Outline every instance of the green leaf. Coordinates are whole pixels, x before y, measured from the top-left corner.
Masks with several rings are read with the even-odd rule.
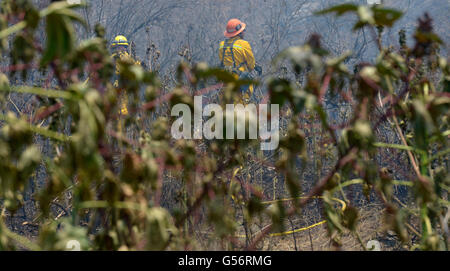
[[[4,73],[0,73],[0,91],[8,91],[10,86],[10,82],[8,78]]]
[[[336,12],[337,16],[340,16],[346,13],[351,12],[356,12],[358,8],[358,6],[354,4],[340,4],[342,5],[337,5],[327,9],[325,9],[315,13],[315,14],[320,15]]]
[[[69,55],[74,48],[75,42],[76,41],[73,23],[75,21],[82,23],[82,25],[86,26],[85,22],[77,13],[70,9],[72,5],[67,4],[67,2],[57,2],[50,5],[48,9],[44,14],[46,15],[46,22],[47,44],[41,63],[44,66],[53,60],[57,58],[63,59]]]
[[[27,25],[28,24],[24,21],[22,21],[6,29],[1,31],[0,34],[0,39],[2,39],[9,36],[10,35],[20,31],[24,29]]]
[[[393,9],[378,7],[379,6],[375,6],[372,8],[375,20],[376,25],[379,25],[391,27],[403,14],[401,11]]]
[[[270,100],[272,104],[278,104],[281,108],[285,102],[288,98],[292,96],[292,88],[289,81],[284,79],[275,79],[269,83],[269,86]]]
[[[425,104],[417,99],[413,101],[413,112],[414,126],[413,124],[414,130],[415,144],[417,145],[418,149],[427,150],[428,142],[428,137],[433,127],[433,121],[429,111],[427,109]]]
[[[402,12],[397,10],[386,8],[381,7],[377,5],[373,6],[367,6],[363,5],[359,6],[354,4],[341,4],[315,13],[320,15],[335,12],[337,16],[341,16],[346,13],[353,12],[357,13],[359,18],[358,22],[354,25],[353,29],[355,30],[364,27],[365,25],[369,25],[386,26],[390,27],[402,16]]]
[[[156,207],[150,209],[147,213],[147,220],[146,225],[147,231],[146,238],[147,236],[146,248],[150,250],[162,250],[166,248],[172,235],[176,233],[176,229],[173,225],[171,216],[165,209]]]
[[[70,100],[76,100],[77,98],[76,96],[67,91],[59,90],[46,89],[37,87],[21,86],[14,86],[9,89],[10,88],[1,87],[1,82],[2,77],[0,75],[0,93],[1,91],[10,92],[24,93],[31,94],[52,98],[58,98]]]
[[[42,128],[28,123],[23,120],[18,119],[14,116],[9,114],[10,115],[6,115],[0,114],[0,120],[5,120],[9,122],[10,123],[16,123],[20,122],[26,130],[30,131],[55,140],[64,142],[68,141],[70,137],[63,134],[52,131],[45,128]]]
[[[345,224],[347,228],[351,230],[351,231],[355,231],[356,229],[358,218],[358,210],[355,208],[351,206],[346,206],[348,207],[344,210],[343,219]]]

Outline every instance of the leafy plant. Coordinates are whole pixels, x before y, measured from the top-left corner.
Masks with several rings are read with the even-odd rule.
[[[0,162],[0,194],[2,214],[0,221],[0,249],[24,249],[64,250],[68,241],[77,240],[83,249],[108,250],[138,250],[191,249],[196,246],[194,234],[205,231],[225,242],[228,249],[255,249],[270,233],[284,230],[284,219],[296,215],[312,201],[320,197],[330,236],[336,246],[340,246],[340,235],[348,229],[362,242],[357,230],[359,215],[358,206],[348,199],[350,186],[362,185],[366,195],[375,194],[387,209],[387,226],[395,231],[405,244],[411,239],[405,227],[412,215],[420,220],[420,244],[410,244],[410,249],[448,250],[448,195],[450,184],[448,174],[448,115],[450,76],[450,67],[446,58],[438,55],[439,38],[434,34],[430,17],[424,15],[414,36],[416,43],[413,49],[403,44],[400,52],[379,45],[380,52],[374,63],[360,63],[352,73],[345,62],[350,53],[332,58],[322,46],[318,35],[313,35],[305,45],[285,49],[273,62],[274,71],[287,64],[294,75],[304,75],[306,79],[303,83],[280,76],[271,77],[268,84],[269,102],[287,110],[279,150],[269,155],[257,151],[253,140],[180,140],[174,141],[169,135],[171,120],[167,108],[181,102],[193,106],[193,95],[209,91],[205,84],[214,80],[221,89],[219,102],[223,105],[239,99],[239,86],[252,82],[238,80],[226,71],[200,63],[192,66],[182,62],[177,71],[178,80],[174,88],[163,85],[156,74],[125,60],[115,62],[110,58],[102,27],[96,27],[96,37],[76,44],[75,22],[85,25],[75,10],[80,6],[58,2],[39,12],[27,1],[3,1],[1,5],[0,28],[1,50],[10,56],[12,65],[24,63],[22,77],[35,68],[27,65],[35,61],[56,80],[50,86],[38,83],[34,86],[12,83],[14,74],[0,74]],[[307,189],[300,184],[303,171],[298,162],[308,160],[307,152],[312,140],[299,124],[305,114],[316,119],[328,141],[324,155],[333,165]],[[23,195],[31,181],[35,180],[39,167],[45,168],[45,186],[34,194],[39,212],[35,220],[39,227],[39,237],[33,242],[12,232],[3,221],[24,203]],[[371,7],[343,4],[319,13],[355,13],[358,18],[353,28],[391,27],[402,13],[379,6]],[[264,189],[249,180],[256,179],[255,163],[271,163],[265,171],[283,179],[291,204],[275,200],[277,182],[273,181],[274,202],[266,209]],[[388,148],[406,151],[413,173],[407,181],[394,180],[390,170],[375,163],[380,151]],[[340,127],[330,123],[325,107],[329,92],[335,100],[346,100],[352,106],[352,117]],[[34,96],[38,105],[28,114],[8,111],[6,96],[11,94]],[[411,187],[414,201],[404,210],[394,202],[393,186]],[[402,143],[381,142],[376,131],[387,123]],[[125,90],[129,98],[129,116],[119,114],[121,103],[119,98]],[[175,187],[170,208],[164,205],[164,188]],[[45,24],[46,45],[41,45],[34,37],[39,34],[41,22]],[[272,222],[255,233],[254,226],[257,219]],[[236,218],[242,219],[246,243],[236,242],[242,228]],[[118,84],[114,85],[114,64],[119,65]],[[336,206],[336,196],[346,202],[346,209]],[[314,162],[319,171],[323,161],[319,159]],[[7,47],[10,40],[18,46]],[[50,146],[43,152],[43,142]],[[145,88],[144,102],[140,93]],[[319,152],[315,138],[313,147]]]

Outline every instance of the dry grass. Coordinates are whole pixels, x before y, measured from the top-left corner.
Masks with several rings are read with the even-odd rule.
[[[332,245],[328,233],[326,223],[314,228],[289,235],[278,237],[271,237],[265,240],[263,250],[288,251],[296,250],[301,251],[326,251],[338,249]],[[401,248],[399,243],[395,237],[387,237],[386,230],[383,225],[384,210],[381,205],[372,205],[361,208],[360,213],[360,218],[357,230],[364,244],[373,239],[380,241],[381,246],[381,250],[397,250]],[[349,232],[346,232],[341,235],[341,241],[342,245],[339,249],[347,251],[360,251],[364,249],[355,235]]]

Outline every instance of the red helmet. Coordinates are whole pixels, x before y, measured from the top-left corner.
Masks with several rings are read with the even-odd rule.
[[[224,35],[226,38],[230,38],[238,35],[244,31],[246,27],[246,24],[242,22],[238,19],[233,19],[229,20],[226,27],[226,32],[225,30]]]

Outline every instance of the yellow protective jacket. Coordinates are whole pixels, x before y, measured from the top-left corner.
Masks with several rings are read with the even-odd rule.
[[[141,65],[141,62],[133,59],[131,55],[127,52],[125,51],[120,51],[122,52],[113,53],[111,57],[115,60],[120,59],[122,60],[131,59],[131,61],[138,65]],[[124,90],[120,98],[121,100],[121,106],[120,113],[123,115],[128,115],[128,107],[127,109],[128,102],[128,98]],[[116,75],[120,74],[120,69],[119,65],[116,65]],[[117,87],[119,86],[118,80],[114,81],[114,86]]]
[[[132,60],[135,64],[140,65],[141,65],[141,62],[133,59],[131,55],[128,52],[125,51],[121,52],[114,53],[110,56],[116,61],[118,58],[123,59],[128,58]],[[128,102],[128,98],[125,92],[123,92],[120,98],[121,102],[121,106],[120,113],[123,115],[128,115],[128,111],[127,106]],[[116,65],[116,74],[117,76],[120,72],[119,65]],[[118,85],[119,87],[118,80],[115,80],[114,85],[117,89]],[[82,83],[86,85],[89,81],[90,79],[89,77]]]
[[[238,78],[242,72],[251,72],[255,67],[255,60],[250,43],[238,36],[237,36],[221,42],[219,48],[219,58],[221,62],[221,66],[231,70]],[[253,92],[253,85],[250,85],[248,89],[250,93],[244,93],[244,99],[248,100],[250,96]]]
[[[219,58],[223,66],[236,68],[237,70],[251,72],[255,67],[255,59],[253,54],[252,49],[249,43],[238,36],[237,36],[221,42],[219,49]]]

